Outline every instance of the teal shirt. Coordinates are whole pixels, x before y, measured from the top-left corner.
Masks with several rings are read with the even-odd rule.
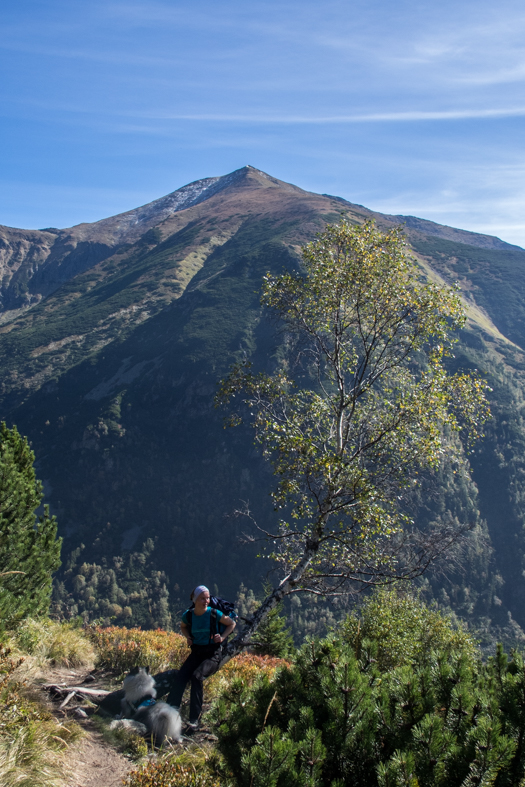
[[[193,639],[193,644],[203,646],[214,643],[210,636],[210,620],[212,608],[208,606],[206,612],[200,616],[195,614],[195,610],[191,609],[191,635]],[[186,610],[182,616],[182,622],[189,626],[187,614],[190,610]],[[224,614],[218,610],[215,610],[217,617],[217,623]]]

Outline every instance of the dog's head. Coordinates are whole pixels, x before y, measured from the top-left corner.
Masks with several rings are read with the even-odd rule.
[[[155,682],[154,678],[149,673],[149,667],[134,667],[125,678],[123,684],[123,688],[127,699],[132,702],[149,694],[154,698],[156,697]]]
[[[149,666],[143,667],[136,666],[130,670],[127,677],[133,676],[144,673],[145,672],[149,675],[150,671],[150,667]]]

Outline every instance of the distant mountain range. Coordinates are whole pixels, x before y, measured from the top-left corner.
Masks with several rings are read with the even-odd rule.
[[[3,371],[0,387],[0,416],[29,436],[38,459],[38,471],[64,537],[64,562],[55,602],[62,611],[149,625],[165,624],[171,611],[183,603],[189,588],[205,579],[226,595],[235,595],[241,583],[258,591],[265,568],[252,549],[238,542],[248,523],[232,515],[244,499],[261,522],[271,521],[271,473],[252,446],[250,433],[240,430],[225,432],[213,402],[217,382],[237,358],[249,357],[257,368],[271,368],[279,354],[281,337],[261,309],[258,294],[263,273],[297,268],[301,247],[329,222],[375,220],[381,229],[403,223],[408,244],[428,277],[438,282],[458,281],[470,316],[452,365],[483,370],[492,389],[493,417],[484,440],[469,458],[473,475],[444,468],[437,482],[429,478],[414,509],[420,527],[437,518],[457,517],[474,525],[460,569],[450,570],[447,578],[432,576],[423,589],[464,616],[485,635],[519,639],[525,626],[525,500],[521,485],[525,476],[525,436],[523,386],[525,370],[525,250],[492,237],[451,228],[413,217],[383,215],[333,196],[310,193],[248,166],[225,176],[199,180],[147,205],[101,221],[65,229],[24,230],[0,227],[0,359]]]

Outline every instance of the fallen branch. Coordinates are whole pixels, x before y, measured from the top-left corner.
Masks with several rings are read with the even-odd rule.
[[[67,696],[65,700],[60,704],[59,709],[60,710],[62,710],[70,701],[75,695],[76,691],[71,691]]]
[[[71,691],[82,694],[88,695],[101,696],[107,696],[110,692],[106,690],[98,689],[92,689],[81,687],[67,687],[66,690]]]
[[[87,695],[100,696],[104,697],[110,693],[109,691],[100,689],[92,689],[83,687],[67,686],[59,686],[56,684],[43,684],[42,689],[49,691],[53,691],[60,694],[65,694],[71,692]]]

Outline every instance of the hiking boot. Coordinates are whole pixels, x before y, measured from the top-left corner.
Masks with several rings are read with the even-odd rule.
[[[192,721],[190,720],[187,725],[187,729],[185,730],[189,733],[187,734],[192,734],[196,732],[199,729],[200,725],[200,721],[198,720]]]

